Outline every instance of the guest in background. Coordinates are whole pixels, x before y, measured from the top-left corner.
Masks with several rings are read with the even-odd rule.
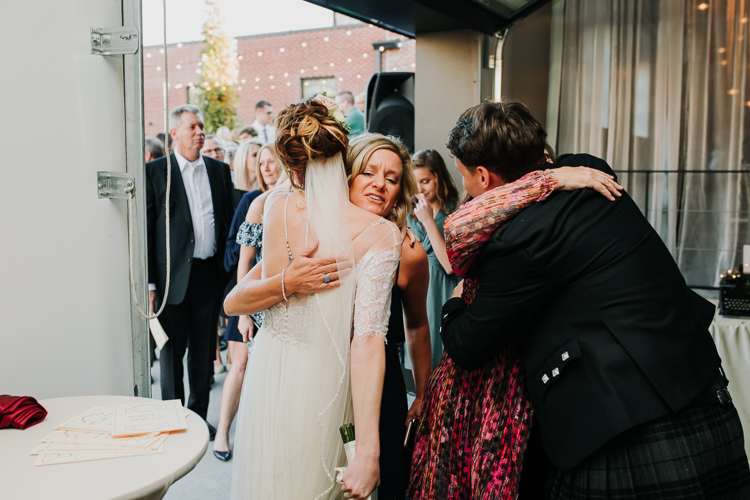
[[[159,132],[161,133],[157,133],[156,138],[160,140],[164,144],[165,150],[166,151],[172,152],[174,148],[171,135],[170,134],[166,134],[163,132]]]
[[[230,142],[234,142],[232,136],[231,130],[226,126],[220,126],[216,131],[216,135],[222,142],[226,146]]]
[[[145,137],[145,161],[148,162],[156,159],[165,156],[164,147],[163,142],[156,138],[150,137]]]
[[[209,134],[205,136],[204,145],[201,150],[201,154],[222,162],[224,161],[224,150],[219,138],[214,135]],[[214,368],[214,374],[219,374],[225,372],[226,368],[222,360],[220,353],[222,340],[221,339],[221,322],[224,321],[222,311],[220,311],[219,325],[217,325],[217,339],[215,353],[215,357],[213,362]],[[233,209],[235,205],[233,200]],[[224,295],[226,295],[226,289]]]
[[[224,149],[220,139],[214,135],[209,134],[205,136],[204,146],[201,151],[202,155],[210,157],[222,162],[224,162]]]
[[[149,310],[152,314],[163,300],[166,304],[159,319],[169,338],[160,353],[161,385],[162,398],[186,400],[183,380],[183,359],[187,350],[187,366],[190,391],[187,406],[205,420],[207,414],[220,303],[226,279],[221,260],[232,215],[230,172],[226,164],[200,154],[204,141],[203,121],[199,108],[192,105],[181,105],[170,112],[170,135],[174,138],[175,152],[171,156],[172,173],[171,182],[172,202],[170,224],[170,290],[165,297],[167,269],[165,203],[164,195],[167,191],[166,156],[146,164],[146,200],[149,288]],[[207,423],[210,435],[215,434],[215,429]]]
[[[229,164],[233,183],[235,175],[233,168],[233,163],[234,159],[238,146],[238,144],[234,142],[230,142],[224,144],[225,152],[224,150],[225,158],[225,163]]]
[[[438,363],[443,353],[443,348],[440,333],[441,312],[442,306],[450,297],[459,281],[452,269],[446,253],[443,228],[447,216],[455,210],[458,202],[458,193],[455,185],[440,154],[435,149],[425,149],[413,154],[414,173],[419,191],[413,211],[408,220],[409,227],[421,242],[428,256],[430,272],[430,283],[427,298],[427,309],[431,332],[432,360],[433,369]]]
[[[262,145],[258,140],[254,139],[243,142],[238,147],[233,162],[235,194],[236,206],[245,193],[257,190],[260,186],[257,171],[258,153]]]
[[[365,112],[365,108],[366,94],[364,92],[357,94],[355,97],[355,106],[360,112],[364,114]]]
[[[255,121],[250,125],[256,132],[259,139],[265,144],[273,142],[276,137],[276,130],[273,123],[274,117],[274,111],[271,103],[265,100],[259,100],[255,106]]]
[[[355,100],[351,91],[340,91],[336,97],[336,103],[345,115],[345,122],[349,124],[350,127],[349,136],[353,138],[364,132],[364,115],[359,109],[355,107]]]
[[[267,191],[276,184],[280,174],[279,163],[272,144],[266,144],[259,149],[256,155],[256,178],[260,186],[260,190],[263,192]]]
[[[237,133],[237,141],[240,145],[242,143],[258,137],[257,131],[251,126],[247,126],[240,129]],[[262,141],[262,137],[260,140]]]

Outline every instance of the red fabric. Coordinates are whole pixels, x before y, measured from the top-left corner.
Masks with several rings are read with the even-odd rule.
[[[43,421],[47,414],[47,410],[40,405],[35,398],[28,396],[20,396],[0,395],[0,428],[14,427],[20,429],[25,429]]]

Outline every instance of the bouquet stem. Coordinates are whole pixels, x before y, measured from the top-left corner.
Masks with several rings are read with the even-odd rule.
[[[339,429],[344,444],[344,448],[347,459],[347,465],[352,462],[355,456],[355,449],[356,445],[354,425],[350,423],[342,425]],[[337,479],[340,482],[347,467],[336,468],[340,473]],[[373,491],[367,498],[366,500],[377,500],[377,496],[376,491]]]

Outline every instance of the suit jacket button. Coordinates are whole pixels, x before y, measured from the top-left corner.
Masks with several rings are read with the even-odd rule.
[[[562,353],[561,356],[562,361],[564,362],[568,360],[570,356],[568,351],[566,351]]]
[[[553,377],[555,377],[559,376],[560,372],[559,368],[555,367],[551,372]]]
[[[546,384],[550,379],[548,375],[544,373],[541,379],[544,384]]]
[[[191,263],[192,259],[193,258],[188,258],[187,261],[189,263]]]

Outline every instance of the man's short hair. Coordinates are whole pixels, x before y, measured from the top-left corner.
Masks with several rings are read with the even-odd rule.
[[[265,108],[267,106],[272,106],[272,105],[269,101],[263,100],[259,100],[255,105],[255,109],[257,112],[257,110]]]
[[[342,97],[352,106],[354,106],[355,102],[353,93],[351,91],[345,90],[344,91],[340,91],[337,95],[337,97]]]
[[[207,134],[204,138],[205,141],[211,139],[217,142],[221,148],[224,148],[223,140],[219,137],[217,135],[211,134]]]
[[[176,107],[170,112],[169,119],[169,125],[170,129],[176,128],[180,125],[181,119],[182,114],[187,113],[192,113],[196,115],[202,123],[204,121],[200,110],[197,106],[190,104],[185,104]]]
[[[546,142],[546,133],[540,122],[534,117],[529,109],[521,102],[492,102],[488,101],[470,108],[464,112],[450,132],[447,147],[454,156],[471,169],[482,166],[495,173],[505,182],[515,181],[527,173],[541,168],[544,161],[544,149]]]
[[[145,137],[145,151],[149,153],[152,159],[159,158],[165,156],[165,147],[163,142],[156,138],[152,137]]]
[[[242,128],[237,132],[237,137],[238,137],[244,133],[250,134],[251,137],[257,137],[258,133],[256,129],[251,126],[246,126]]]

